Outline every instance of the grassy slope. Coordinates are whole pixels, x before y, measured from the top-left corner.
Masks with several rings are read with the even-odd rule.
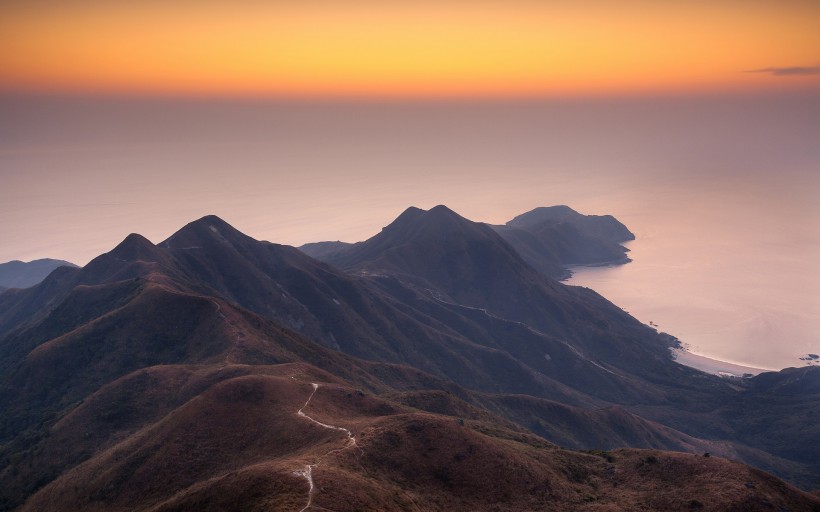
[[[308,482],[297,473],[312,463],[316,491],[312,499],[317,509],[348,510],[582,510],[631,510],[645,508],[660,510],[766,510],[773,506],[798,510],[816,510],[820,501],[761,472],[714,457],[633,450],[588,454],[560,449],[535,436],[481,419],[460,421],[455,417],[422,412],[357,390],[335,380],[322,385],[304,411],[318,421],[351,429],[359,445],[345,449],[345,434],[321,427],[295,414],[311,394],[310,383],[326,375],[308,366],[285,365],[264,370],[268,373],[230,377],[215,382],[179,406],[106,447],[41,490],[21,510],[261,510],[265,509],[298,510],[308,502]],[[194,387],[202,385],[203,374],[188,381]],[[72,420],[68,418],[57,429],[70,429]]]
[[[60,291],[66,300],[55,305],[28,330],[19,331],[2,346],[6,374],[2,390],[4,403],[0,507],[13,505],[44,485],[36,500],[62,500],[73,492],[64,479],[84,471],[101,471],[104,489],[117,486],[160,487],[154,501],[161,507],[187,502],[183,489],[240,488],[270,496],[269,482],[284,494],[294,477],[288,470],[296,455],[283,452],[262,460],[247,460],[240,449],[235,456],[236,474],[219,465],[232,458],[229,445],[214,448],[220,459],[202,463],[201,472],[168,482],[168,488],[130,478],[142,462],[146,428],[164,440],[151,448],[161,455],[156,464],[175,465],[162,457],[186,457],[183,449],[167,452],[174,445],[213,443],[205,436],[186,442],[187,435],[227,414],[262,414],[257,408],[237,409],[219,402],[215,385],[238,386],[249,379],[268,390],[262,395],[295,394],[294,390],[279,391],[281,371],[303,361],[307,380],[347,385],[392,397],[385,406],[398,411],[408,407],[453,416],[442,423],[446,435],[461,417],[471,429],[495,443],[498,438],[544,448],[544,440],[523,432],[522,425],[565,446],[609,448],[626,444],[725,453],[793,474],[803,471],[807,483],[818,477],[810,467],[777,466],[765,452],[744,447],[720,447],[640,418],[618,408],[589,410],[527,396],[469,391],[444,378],[463,374],[462,383],[483,372],[483,385],[495,378],[517,385],[516,378],[528,377],[519,367],[497,365],[502,352],[492,341],[506,338],[508,349],[530,365],[544,357],[527,353],[527,342],[540,340],[517,323],[491,318],[481,311],[427,302],[393,302],[357,285],[353,279],[299,258],[295,252],[240,239],[235,243],[252,245],[240,258],[259,259],[240,276],[240,284],[193,279],[191,272],[209,261],[201,254],[178,266],[173,257],[134,234],[109,255],[96,260],[91,282]],[[672,389],[675,375],[640,395],[676,405],[642,406],[646,416],[717,439],[747,435],[750,443],[772,443],[772,449],[784,450],[809,465],[816,447],[782,446],[779,429],[788,427],[796,439],[811,439],[817,401],[805,401],[816,389],[800,389],[803,402],[783,401],[797,387],[806,386],[812,375],[799,375],[781,382],[756,385],[714,414],[714,409],[726,396],[715,396],[715,403],[702,401],[704,390],[722,383],[706,377],[707,383]],[[376,331],[380,340],[426,339],[427,345],[400,347],[405,353],[441,346],[452,355],[437,376],[405,366],[360,360],[320,346],[282,325],[217,298],[200,295],[216,285],[227,296],[255,295],[253,279],[269,282],[272,276],[288,290],[304,289],[299,304],[311,304],[323,319],[350,308],[365,322],[370,314],[383,315],[381,322],[353,325],[348,332],[367,336]],[[395,483],[381,482],[370,471],[344,474],[372,490],[370,499],[383,500],[388,488],[402,495]],[[769,424],[765,417],[737,416],[755,401],[750,391],[778,405],[779,422]],[[327,402],[320,412],[362,429],[377,424],[354,417],[338,402]],[[409,434],[384,411],[376,414],[387,436]],[[111,482],[94,463],[118,468],[121,461],[109,453],[117,447],[128,462]],[[118,497],[90,488],[74,497],[100,496],[101,507],[119,507]],[[584,401],[582,394],[542,383],[542,388]],[[787,418],[791,409],[803,410],[799,425]],[[441,329],[415,331],[423,320]],[[230,246],[223,254],[225,266],[235,259]],[[42,290],[32,289],[27,296],[35,305]],[[270,250],[281,260],[274,264],[263,259]],[[192,400],[216,416],[200,415]],[[457,341],[449,329],[470,340],[472,345]],[[260,265],[272,265],[267,274],[256,272]],[[309,290],[316,280],[323,282],[321,290]],[[443,503],[467,498],[442,496]],[[161,422],[173,417],[182,418],[178,424]],[[465,348],[474,351],[468,359],[460,351]],[[491,363],[493,374],[478,366]],[[212,269],[213,279],[220,279],[219,269]],[[290,420],[286,413],[281,419],[285,428]],[[286,299],[291,291],[276,292]],[[270,471],[282,477],[267,479]],[[150,467],[145,474],[163,470]],[[261,287],[264,293],[279,289]]]

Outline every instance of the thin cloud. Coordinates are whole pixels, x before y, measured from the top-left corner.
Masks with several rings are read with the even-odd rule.
[[[797,66],[793,67],[773,67],[750,70],[744,71],[748,73],[765,73],[774,76],[800,76],[820,74],[820,66]]]

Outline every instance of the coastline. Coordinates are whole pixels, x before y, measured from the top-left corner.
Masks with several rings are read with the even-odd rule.
[[[747,366],[714,359],[690,352],[684,348],[678,347],[671,347],[670,350],[672,354],[673,360],[682,365],[688,366],[710,374],[727,377],[734,377],[755,376],[761,373],[779,370],[766,369]]]
[[[633,261],[631,258],[625,256],[624,258],[599,262],[597,263],[588,263],[584,264],[580,263],[576,263],[564,264],[563,267],[567,274],[565,277],[555,278],[566,285],[566,281],[572,278],[574,274],[574,270],[578,268],[590,268],[611,267],[615,267],[627,264]],[[581,285],[569,285],[572,286],[583,286]]]
[[[781,369],[755,367],[711,358],[706,356],[691,352],[676,338],[672,337],[675,344],[669,347],[673,360],[679,364],[710,374],[723,377],[742,378],[752,377],[767,372],[777,372]],[[564,268],[570,275],[559,279],[562,283],[572,286],[586,286],[584,285],[571,285],[567,283],[575,274],[574,270],[582,268],[608,267],[613,268],[632,262],[632,258],[626,257],[622,259],[590,264],[573,264],[565,265]],[[657,325],[649,321],[649,326],[657,329]]]

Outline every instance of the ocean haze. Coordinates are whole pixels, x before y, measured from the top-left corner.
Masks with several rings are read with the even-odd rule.
[[[384,103],[238,101],[4,96],[0,102],[0,261],[54,257],[82,264],[115,246],[128,232],[138,232],[157,243],[190,220],[213,212],[255,238],[295,245],[322,240],[358,241],[373,235],[411,204],[425,209],[442,203],[470,219],[500,224],[534,207],[564,203],[586,214],[613,214],[635,233],[631,264],[616,269],[579,272],[571,283],[587,284],[647,322],[652,320],[702,354],[768,368],[801,364],[800,354],[818,351],[820,281],[813,262],[820,261],[820,149],[820,94],[559,101]]]
[[[633,261],[621,267],[573,268],[574,274],[566,283],[593,288],[643,321],[656,323],[659,329],[677,336],[693,352],[717,359],[765,369],[778,369],[806,364],[798,358],[820,350],[820,275],[812,266],[820,257],[816,212],[808,200],[783,201],[784,192],[777,181],[760,179],[760,183],[712,183],[707,187],[691,186],[669,195],[657,190],[657,194],[626,209],[620,217],[636,234],[636,240],[625,244]],[[817,183],[807,179],[803,184],[806,190],[817,190]]]

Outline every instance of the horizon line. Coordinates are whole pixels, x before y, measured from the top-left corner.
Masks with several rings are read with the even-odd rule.
[[[434,103],[520,103],[560,101],[577,102],[589,101],[685,99],[733,97],[820,96],[820,87],[815,86],[803,87],[733,88],[726,87],[685,89],[596,92],[582,91],[569,93],[541,92],[510,94],[503,93],[477,94],[373,94],[369,93],[351,94],[308,94],[261,92],[257,93],[237,92],[197,91],[122,90],[102,89],[63,89],[41,88],[32,89],[6,88],[0,87],[0,99],[30,98],[35,99],[47,98],[89,100],[142,100],[202,102],[232,102],[245,103],[262,102],[302,104],[307,103],[346,103],[369,104]]]

